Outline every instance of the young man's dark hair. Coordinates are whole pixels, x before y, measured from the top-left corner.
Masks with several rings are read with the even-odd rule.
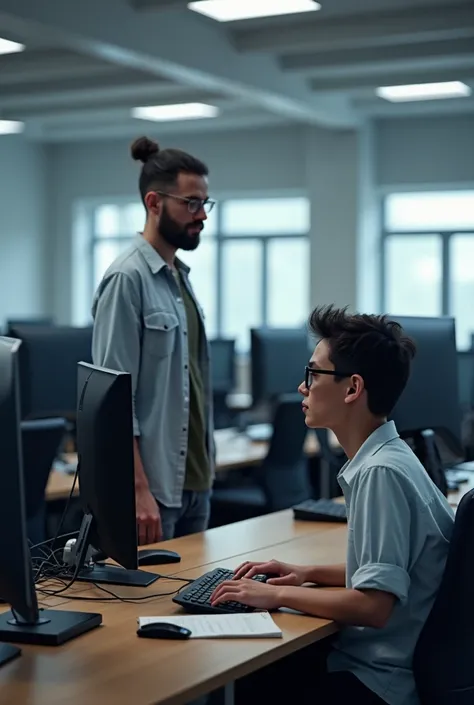
[[[208,176],[209,172],[208,167],[200,160],[181,150],[169,148],[161,150],[157,142],[146,137],[139,137],[131,144],[131,156],[136,161],[141,161],[143,165],[139,180],[140,193],[143,201],[148,192],[154,190],[165,190],[176,185],[179,173],[193,174],[199,176]]]
[[[347,308],[339,309],[332,306],[317,307],[310,316],[309,325],[313,335],[328,341],[330,352],[329,357],[336,370],[353,374],[359,374],[363,379],[367,393],[368,407],[371,413],[377,416],[386,416],[390,414],[404,389],[409,378],[411,362],[416,352],[415,342],[405,334],[400,324],[384,315],[353,314],[347,313]],[[335,377],[335,381],[341,381],[340,377]]]

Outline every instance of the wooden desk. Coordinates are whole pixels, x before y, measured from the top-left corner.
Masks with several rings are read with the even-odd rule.
[[[102,612],[104,622],[102,627],[58,648],[23,646],[23,656],[0,669],[0,690],[3,702],[19,705],[82,705],[86,702],[90,705],[183,705],[196,698],[334,633],[336,626],[328,621],[296,614],[279,613],[274,616],[284,634],[283,639],[215,640],[176,642],[142,640],[135,637],[137,616],[174,614],[179,611],[169,596],[160,596],[142,604],[116,604],[67,601],[58,608]],[[218,558],[216,565],[235,567],[241,562],[242,536],[253,536],[260,545],[246,554],[250,559],[263,560],[275,555],[298,562],[340,562],[345,554],[346,526],[293,522],[290,511],[233,526],[233,531],[228,527],[170,542],[165,547],[176,548],[183,556],[192,539],[196,548],[196,555],[191,554],[179,565],[179,576],[194,577],[212,568],[214,564],[188,566],[210,556],[206,544],[227,545],[227,557]],[[146,589],[128,589],[137,596],[170,591],[170,582],[165,579]],[[76,595],[92,596],[97,590],[92,586],[76,587]],[[271,531],[278,526],[286,526],[286,531],[280,528],[281,545],[275,545]],[[123,595],[126,588],[117,588],[116,592]]]

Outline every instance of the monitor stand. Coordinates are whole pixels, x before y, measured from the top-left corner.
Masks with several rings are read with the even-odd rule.
[[[102,615],[97,613],[76,612],[57,610],[39,610],[37,619],[32,622],[24,621],[11,611],[0,615],[0,640],[8,642],[57,646],[99,626],[102,622]]]
[[[161,577],[157,574],[140,570],[127,570],[120,566],[108,565],[97,565],[93,563],[94,550],[90,544],[90,537],[93,519],[92,514],[86,514],[83,519],[75,547],[74,562],[71,568],[71,576],[80,581],[112,585],[140,587],[147,587]]]
[[[13,660],[22,654],[19,648],[9,644],[0,644],[0,667],[5,664]]]

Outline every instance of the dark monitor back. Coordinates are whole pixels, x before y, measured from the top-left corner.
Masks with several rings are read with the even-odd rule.
[[[92,327],[80,328],[61,326],[18,326],[12,330],[14,337],[22,340],[20,363],[20,374],[22,394],[22,418],[36,418],[56,416],[74,417],[77,399],[77,363],[82,360],[88,362],[92,362]]]
[[[0,504],[0,596],[25,620],[34,621],[38,613],[38,609],[32,573],[31,559],[27,541],[25,500],[22,461],[22,449],[20,427],[20,401],[18,367],[20,342],[0,337],[0,467],[1,481]]]
[[[393,318],[400,323],[407,334],[415,340],[417,347],[417,353],[413,361],[410,379],[392,414],[399,432],[404,435],[414,431],[431,429],[439,435],[454,454],[464,456],[461,437],[461,410],[458,389],[458,363],[455,334],[455,323],[453,318],[401,317],[396,316]]]
[[[77,369],[78,399],[76,422],[80,495],[84,512],[93,516],[91,544],[127,569],[138,569],[134,466],[131,375],[127,373],[108,370],[81,362]]]
[[[7,319],[5,326],[6,336],[14,337],[13,333],[17,327],[28,326],[50,326],[54,325],[53,319],[49,317],[43,317],[39,318]]]
[[[458,359],[458,370],[459,396],[461,407],[464,412],[474,408],[474,350],[467,350],[465,351],[458,351],[457,355]]]
[[[251,357],[252,395],[254,405],[271,400],[280,395],[295,393],[304,378],[304,368],[308,363],[312,350],[308,333],[306,328],[290,329],[263,328],[251,330]]]
[[[235,386],[235,340],[231,339],[212,339],[210,343],[212,386],[213,392],[221,392],[230,393]]]

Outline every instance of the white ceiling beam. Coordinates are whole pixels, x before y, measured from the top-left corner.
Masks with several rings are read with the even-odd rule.
[[[438,68],[423,71],[383,72],[379,70],[375,74],[337,76],[326,78],[314,78],[309,80],[309,85],[313,91],[324,93],[328,92],[355,91],[362,89],[373,89],[385,85],[400,85],[452,81],[474,81],[474,62],[472,68],[456,69],[452,68],[443,71]]]
[[[330,50],[405,43],[474,37],[474,6],[470,7],[463,5],[429,7],[395,10],[388,12],[361,13],[350,16],[326,18],[320,15],[290,21],[284,25],[278,24],[264,28],[234,29],[231,34],[235,47],[242,52],[294,52],[298,53],[309,49]]]
[[[38,120],[26,124],[25,136],[31,140],[52,143],[106,139],[132,139],[145,130],[150,137],[155,137],[161,141],[164,135],[177,136],[188,133],[197,134],[209,132],[215,133],[222,131],[263,128],[292,124],[280,117],[266,113],[249,113],[245,115],[226,115],[220,118],[209,120],[195,120],[165,123],[151,123],[140,121],[115,121],[111,124],[109,120],[103,123],[97,123],[93,125],[84,124],[79,121],[75,123],[65,123],[61,125],[45,124]],[[144,122],[141,129],[140,122]]]
[[[429,101],[418,101],[407,103],[398,103],[396,104],[381,100],[376,100],[354,101],[354,109],[361,118],[369,117],[374,118],[421,117],[439,115],[453,115],[470,113],[474,113],[474,99],[468,98],[460,98],[458,99],[435,100]]]
[[[29,0],[0,0],[0,26],[13,31],[34,31],[40,35],[89,55],[165,77],[196,89],[219,92],[226,96],[240,97],[263,109],[288,119],[331,126],[347,126],[353,124],[349,109],[333,111],[330,102],[316,99],[303,80],[285,76],[271,57],[252,58],[239,55],[228,39],[225,31],[217,24],[188,11],[165,12],[159,15],[136,11],[123,0],[83,0],[75,13],[70,11],[70,5],[62,0],[42,0],[36,3]]]
[[[467,58],[474,61],[474,39],[463,39],[465,40],[403,45],[390,47],[354,49],[350,50],[315,52],[283,55],[279,60],[281,67],[288,72],[313,72],[317,70],[323,70],[328,73],[333,70],[345,71],[349,66],[352,73],[356,72],[358,68],[370,67],[373,73],[380,68],[380,64],[384,63],[393,67],[402,66],[416,70],[416,61],[423,60],[452,59],[457,60]]]
[[[45,85],[26,85],[23,91],[1,91],[0,96],[0,112],[9,111],[13,112],[43,110],[55,110],[62,107],[86,107],[99,104],[106,104],[122,105],[132,107],[141,104],[157,104],[169,101],[184,102],[202,100],[202,95],[171,83],[158,80],[131,79],[127,82],[126,71],[125,75],[111,76],[109,80],[89,81],[87,85],[77,86],[66,81]]]
[[[12,54],[0,56],[0,86],[15,85],[26,83],[32,83],[66,79],[73,79],[83,77],[104,76],[117,70],[114,65],[89,56],[80,56],[71,52],[60,50],[54,51],[27,51],[23,53]]]

